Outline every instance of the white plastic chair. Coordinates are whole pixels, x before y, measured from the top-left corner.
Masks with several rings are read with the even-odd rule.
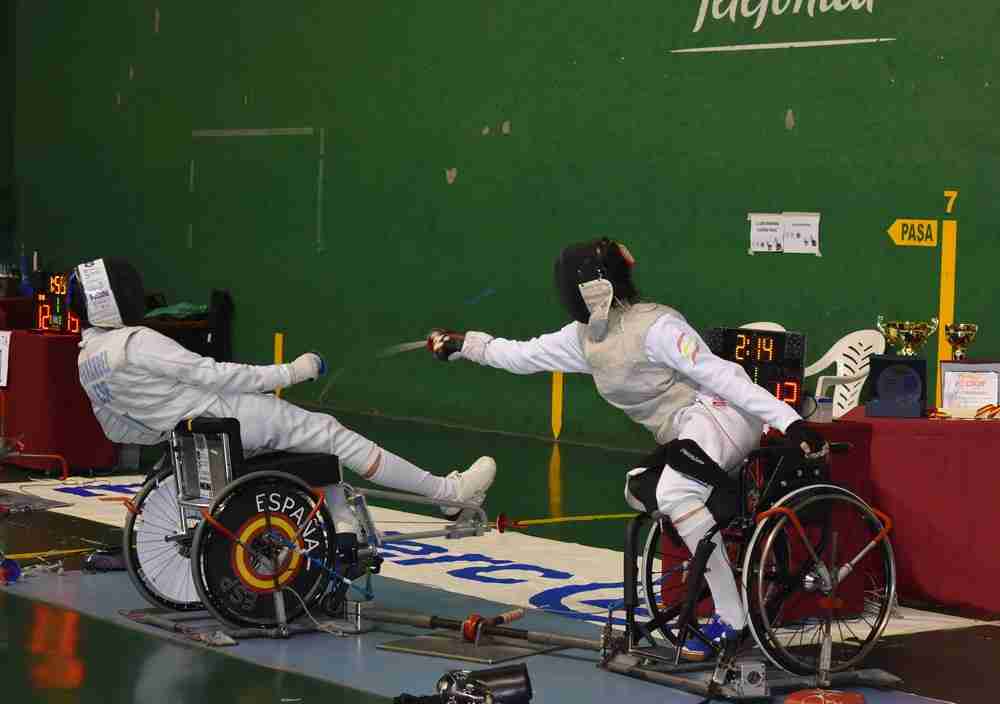
[[[824,375],[817,377],[816,398],[824,397],[827,387],[834,386],[832,418],[838,418],[857,406],[864,381],[868,375],[870,357],[875,354],[882,354],[885,349],[885,338],[879,330],[867,329],[852,332],[842,337],[817,361],[805,368],[804,377],[812,377],[835,363],[835,375]]]
[[[754,329],[768,331],[777,331],[782,332],[786,330],[785,327],[778,323],[763,321],[747,323],[740,326],[740,328],[747,329]]]

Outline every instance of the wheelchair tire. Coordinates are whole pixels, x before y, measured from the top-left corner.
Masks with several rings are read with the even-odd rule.
[[[796,511],[812,549],[826,567],[836,564],[839,569],[858,556],[854,569],[842,579],[832,597],[822,595],[816,564],[788,516],[778,513],[759,522],[750,540],[743,563],[741,589],[752,635],[770,660],[779,667],[797,675],[812,676],[819,672],[823,631],[828,620],[833,637],[830,672],[838,672],[857,667],[871,651],[887,626],[895,600],[895,562],[888,536],[879,541],[875,547],[862,555],[862,551],[884,527],[880,519],[862,499],[842,488],[831,485],[816,485],[796,490],[774,503]]]
[[[239,627],[275,628],[279,623],[278,599],[282,600],[286,618],[290,622],[320,601],[326,592],[336,565],[337,540],[334,522],[325,502],[303,528],[302,524],[312,514],[317,502],[315,490],[293,475],[272,471],[263,471],[247,475],[229,484],[213,502],[210,511],[213,521],[203,520],[196,529],[191,553],[192,570],[195,586],[205,608],[221,621]],[[300,550],[289,549],[294,543]]]
[[[181,534],[187,527],[181,522],[175,479],[172,466],[168,462],[148,479],[132,501],[123,530],[124,555],[127,573],[140,594],[152,605],[176,611],[191,611],[201,609],[202,605],[192,577],[189,556],[190,541],[167,542],[166,538]]]

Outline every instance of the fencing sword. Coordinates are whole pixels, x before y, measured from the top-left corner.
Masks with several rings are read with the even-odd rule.
[[[385,359],[402,353],[428,347],[428,336],[421,339],[394,345],[384,348],[376,352],[374,356],[377,359]],[[330,376],[318,398],[319,403],[324,402],[325,398],[335,382],[351,364],[343,366]],[[355,359],[355,364],[359,361]]]
[[[379,350],[374,357],[381,359],[391,357],[406,352],[428,347],[428,337],[421,338],[423,339],[397,344]]]

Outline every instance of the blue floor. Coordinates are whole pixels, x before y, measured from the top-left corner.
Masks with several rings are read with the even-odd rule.
[[[378,624],[375,631],[358,636],[339,637],[321,633],[302,634],[286,640],[244,639],[236,645],[212,650],[263,667],[299,674],[389,698],[404,693],[429,694],[443,672],[453,669],[478,669],[489,666],[454,660],[395,653],[376,649],[379,644],[422,633],[406,626]],[[535,694],[533,701],[542,704],[628,701],[674,703],[705,701],[700,697],[597,669],[598,654],[577,650],[532,656],[523,660],[528,668]],[[125,627],[140,630],[156,638],[168,638],[196,648],[207,648],[157,628],[137,624],[121,615],[121,611],[148,607],[124,573],[92,574],[69,572],[61,576],[49,576],[26,580],[6,589],[12,594],[70,609]],[[462,619],[471,613],[492,614],[506,610],[507,606],[382,577],[374,578],[377,603],[381,608],[415,611]],[[531,610],[516,626],[597,639],[599,630],[587,623]],[[899,691],[861,690],[871,704],[916,703],[937,701]]]

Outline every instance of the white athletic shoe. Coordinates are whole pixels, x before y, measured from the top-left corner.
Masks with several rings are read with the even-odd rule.
[[[487,491],[494,481],[496,470],[496,464],[493,458],[488,456],[483,456],[476,460],[468,469],[463,472],[454,471],[447,476],[448,479],[454,479],[457,483],[457,489],[455,501],[479,505],[483,503]],[[441,507],[444,514],[450,517],[456,516],[462,510],[454,507]]]

